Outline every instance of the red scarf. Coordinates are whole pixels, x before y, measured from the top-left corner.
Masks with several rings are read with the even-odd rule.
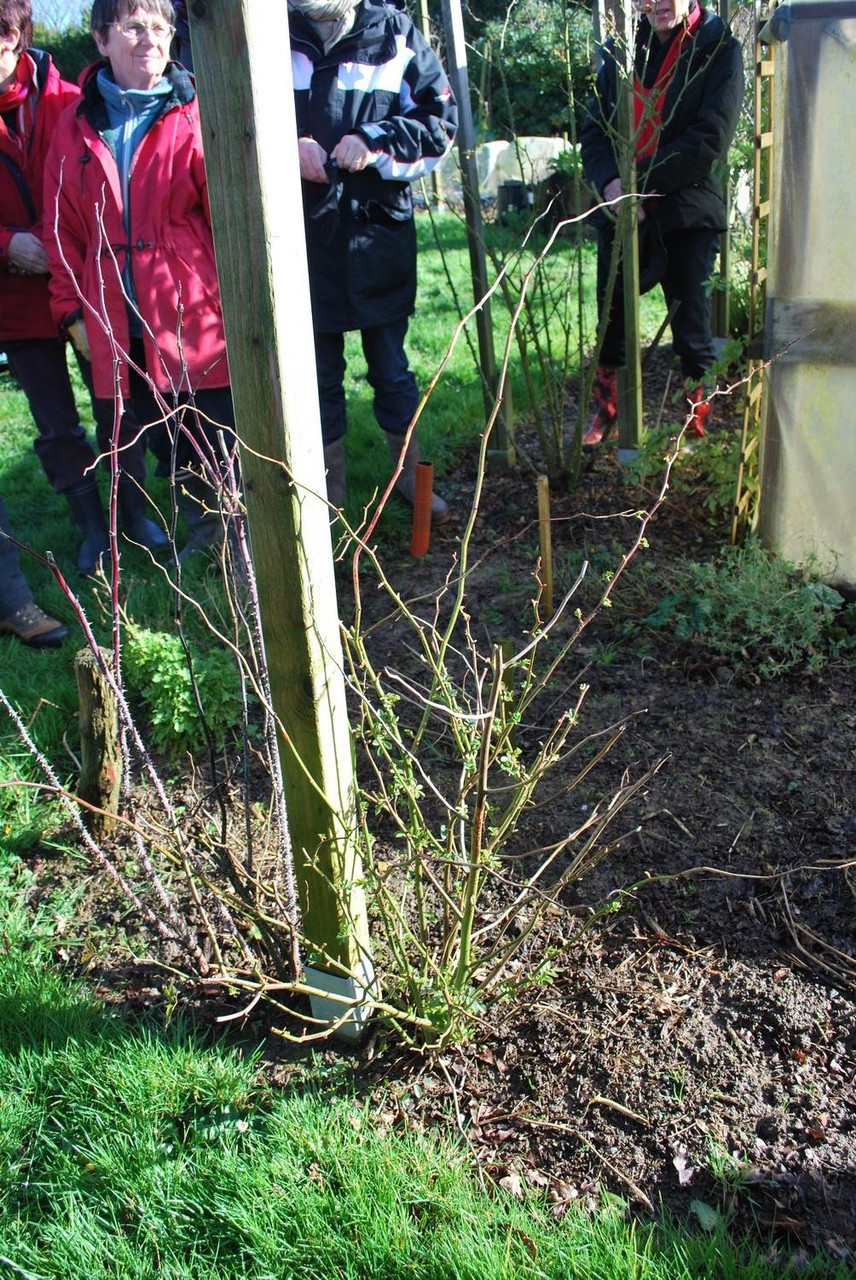
[[[33,91],[35,86],[35,65],[27,53],[23,53],[18,60],[13,81],[0,95],[0,148],[15,161],[19,168],[24,168],[30,134],[34,123],[37,100],[37,94]],[[14,111],[17,113],[13,128],[8,127],[3,116]]]
[[[634,136],[636,140],[636,158],[640,159],[650,156],[656,151],[662,124],[662,116],[665,99],[684,42],[690,39],[703,20],[703,12],[699,4],[695,4],[689,13],[680,33],[673,38],[653,85],[649,88],[644,87],[638,75],[634,73],[633,87],[634,123]]]

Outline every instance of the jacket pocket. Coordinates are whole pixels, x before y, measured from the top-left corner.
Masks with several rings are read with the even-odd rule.
[[[377,308],[378,318],[372,322],[379,323],[386,311],[392,316],[407,314],[412,310],[416,279],[416,239],[414,223],[409,211],[381,201],[369,200],[361,203],[359,215],[352,210],[348,257],[348,269],[353,298],[359,307]]]
[[[311,239],[317,246],[328,247],[335,242],[341,223],[341,205],[343,186],[342,182],[332,182],[319,201],[307,210]]]
[[[370,199],[365,201],[351,200],[351,217],[356,225],[369,225],[387,226],[395,228],[410,221],[410,206],[404,207],[377,199]]]

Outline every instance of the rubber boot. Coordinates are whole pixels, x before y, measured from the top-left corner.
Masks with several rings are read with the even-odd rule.
[[[404,456],[401,473],[395,485],[396,492],[410,505],[414,504],[416,483],[416,467],[420,460],[420,450],[415,433],[410,436],[410,443]],[[431,524],[440,525],[448,521],[451,515],[450,507],[440,496],[433,492],[431,504]],[[387,434],[387,440],[391,459],[394,467],[398,465],[403,445],[403,437]]]
[[[110,543],[108,527],[97,484],[94,479],[87,479],[64,491],[64,496],[68,503],[75,523],[83,534],[83,541],[78,552],[77,567],[80,574],[91,575],[97,572],[103,556],[109,555]]]
[[[225,528],[216,493],[204,477],[194,471],[184,470],[176,473],[176,499],[178,507],[182,514],[188,531],[188,538],[178,557],[178,561],[183,564],[193,555],[204,552],[219,553],[225,537]]]
[[[684,390],[687,402],[687,415],[686,436],[696,439],[705,438],[705,424],[712,408],[706,397],[706,392],[704,386],[691,387],[688,383],[684,383]]]
[[[326,484],[328,501],[333,508],[340,510],[344,505],[346,493],[346,473],[344,436],[324,446],[324,460],[326,472]]]
[[[618,411],[618,399],[617,372],[615,368],[599,365],[596,370],[593,388],[593,398],[595,406],[595,412],[583,436],[583,446],[591,447],[599,445],[611,430],[617,419]]]
[[[120,472],[118,484],[118,509],[122,530],[129,540],[142,546],[151,551],[160,551],[169,546],[170,541],[166,531],[145,515],[148,505],[145,492],[140,483],[127,475]]]

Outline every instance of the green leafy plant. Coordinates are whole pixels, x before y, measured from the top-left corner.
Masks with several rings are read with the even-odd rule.
[[[680,586],[661,600],[656,609],[645,617],[643,625],[658,630],[668,630],[675,639],[701,647],[743,675],[769,679],[803,665],[809,672],[818,670],[832,653],[853,640],[833,635],[832,629],[844,602],[840,594],[817,578],[773,556],[754,538],[741,547],[728,547],[710,563],[687,563],[674,571]]]
[[[473,41],[473,82],[478,94],[477,110],[486,137],[562,134],[569,131],[572,94],[569,85],[582,95],[591,80],[591,25],[585,10],[568,3],[546,3],[542,0],[523,0],[500,17],[486,22]]]
[[[189,651],[179,635],[154,631],[132,624],[127,627],[124,652],[125,674],[129,692],[141,701],[150,724],[152,745],[172,755],[191,749],[199,743],[201,724],[205,724],[215,747],[222,748],[228,736],[237,730],[241,722],[241,702],[238,677],[232,656],[222,650]]]
[[[581,153],[579,144],[567,147],[556,155],[550,162],[550,172],[559,177],[566,180],[582,179],[583,171]]]
[[[712,433],[693,443],[692,451],[685,454],[672,472],[672,495],[691,501],[693,510],[703,510],[714,528],[726,530],[733,512],[741,438],[736,433]],[[678,421],[676,412],[671,420],[645,432],[637,457],[626,463],[625,473],[635,484],[645,487],[658,481],[663,472],[664,460],[682,423]]]

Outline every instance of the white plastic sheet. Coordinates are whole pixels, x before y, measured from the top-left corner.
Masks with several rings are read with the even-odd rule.
[[[775,43],[773,190],[769,230],[767,312],[765,319],[765,354],[771,361],[766,377],[763,414],[760,532],[766,543],[789,561],[818,568],[830,583],[856,591],[856,524],[853,495],[856,478],[856,116],[856,0],[801,0],[778,7],[766,29]]]

